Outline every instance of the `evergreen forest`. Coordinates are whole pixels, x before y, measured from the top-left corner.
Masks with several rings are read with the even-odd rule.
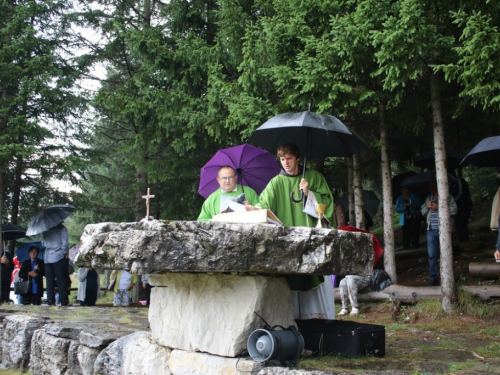
[[[435,151],[438,177],[446,175],[446,150],[465,155],[483,138],[500,135],[500,3],[496,1],[409,0],[0,0],[0,216],[3,221],[27,227],[32,216],[44,206],[69,203],[77,207],[70,226],[74,246],[85,224],[107,221],[134,221],[145,217],[146,207],[142,196],[151,188],[151,216],[167,220],[196,220],[204,198],[197,193],[201,167],[220,149],[242,144],[268,119],[280,113],[306,111],[332,115],[354,130],[370,147],[350,158],[331,158],[307,161],[324,174],[336,198],[363,190],[373,190],[382,202],[373,223],[383,228],[386,253],[393,250],[390,239],[396,220],[392,197],[400,187],[391,186],[392,177],[410,171],[424,171],[413,164],[415,158],[427,151]],[[497,169],[467,166],[453,171],[468,182],[474,200],[494,193],[498,186]],[[364,226],[357,197],[351,222]],[[395,276],[393,256],[385,267]],[[62,183],[72,188],[61,189]]]

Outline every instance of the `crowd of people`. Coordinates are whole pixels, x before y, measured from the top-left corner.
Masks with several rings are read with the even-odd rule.
[[[69,263],[68,231],[62,222],[44,232],[41,246],[44,250],[43,259],[39,255],[41,250],[39,246],[33,245],[29,247],[28,252],[29,258],[23,261],[15,278],[16,281],[29,282],[27,293],[18,294],[18,303],[26,305],[41,305],[45,290],[47,299],[43,303],[49,305],[66,306],[70,304],[69,298],[71,285],[70,271],[73,267]],[[78,291],[76,297],[81,306],[95,306],[97,299],[101,292],[99,273],[91,267],[81,267],[78,271]],[[112,274],[118,278],[118,288],[114,294],[114,306],[128,306],[130,302],[130,291],[135,283],[136,276],[130,274],[126,271],[116,271]],[[10,303],[10,291],[14,268],[14,262],[11,253],[3,250],[3,254],[0,260],[2,269],[1,298],[1,302]],[[146,278],[143,288],[151,290]]]
[[[301,164],[300,148],[293,144],[283,144],[278,148],[277,156],[281,165],[281,172],[271,180],[259,196],[252,188],[239,184],[237,171],[229,166],[222,166],[219,170],[216,179],[220,187],[208,197],[202,207],[197,221],[209,221],[216,215],[226,212],[226,199],[240,200],[246,211],[269,209],[279,218],[284,226],[302,226],[313,227],[317,225],[318,215],[314,210],[306,210],[306,204],[324,203],[326,207],[323,216],[329,225],[357,230],[348,226],[348,214],[342,205],[334,202],[331,190],[322,174]],[[68,232],[62,222],[43,233],[44,259],[39,259],[40,249],[36,246],[29,247],[29,257],[20,266],[19,279],[30,280],[29,292],[21,296],[23,303],[38,305],[42,303],[43,291],[43,277],[46,281],[47,304],[65,306],[69,304],[69,290],[71,283],[68,268]],[[423,202],[408,186],[402,186],[401,193],[395,203],[403,238],[403,249],[416,249],[420,247],[421,223],[426,222],[425,228],[429,261],[429,285],[434,286],[439,284],[438,260],[439,256],[439,207],[440,199],[436,183],[432,181],[429,185],[429,194]],[[334,315],[333,286],[328,277],[303,275],[285,277],[292,291],[296,319],[316,318],[333,319]],[[467,182],[462,178],[457,178],[456,189],[450,192],[448,204],[451,216],[454,220],[459,243],[469,241],[468,224],[472,203]],[[370,285],[370,276],[346,275],[339,284],[342,306],[339,316],[349,313],[348,306],[350,301],[352,315],[358,314],[357,292]],[[77,298],[81,306],[95,306],[101,290],[99,273],[91,267],[78,269],[79,284]],[[131,290],[137,282],[137,277],[124,270],[116,270],[112,272],[109,290],[113,292],[113,306],[129,306],[131,301]],[[1,291],[2,302],[9,302],[10,276],[14,266],[12,256],[4,250],[0,262],[2,268]],[[142,275],[140,287],[148,306],[150,302],[151,286],[147,275]],[[500,232],[494,257],[500,262]],[[303,201],[289,198],[303,195]],[[374,268],[382,266],[380,261]],[[374,243],[379,243],[374,235]]]

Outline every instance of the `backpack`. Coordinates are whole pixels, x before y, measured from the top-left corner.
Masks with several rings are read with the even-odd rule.
[[[393,284],[390,277],[386,271],[381,269],[374,269],[370,279],[370,285],[369,283],[370,288],[374,291],[380,291]]]

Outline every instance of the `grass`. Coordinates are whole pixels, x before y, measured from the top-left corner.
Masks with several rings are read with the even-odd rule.
[[[26,374],[26,372],[24,372],[17,370],[12,369],[6,370],[1,369],[0,375],[19,375]]]
[[[455,310],[450,314],[443,313],[439,300],[430,300],[411,305],[402,305],[398,314],[393,315],[393,305],[389,302],[364,302],[360,314],[355,317],[348,316],[341,319],[363,323],[384,325],[386,330],[386,355],[382,357],[370,357],[348,358],[330,355],[302,357],[298,364],[298,368],[350,373],[399,370],[405,371],[414,370],[413,374],[448,373],[458,374],[483,373],[490,371],[495,372],[498,368],[497,358],[500,358],[500,328],[497,324],[500,314],[500,305],[474,297],[460,290]]]

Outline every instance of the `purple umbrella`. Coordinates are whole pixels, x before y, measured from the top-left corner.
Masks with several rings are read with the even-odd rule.
[[[200,183],[198,191],[200,195],[206,198],[212,193],[218,189],[219,185],[216,179],[219,169],[224,166],[230,166],[235,169],[238,176],[238,183],[242,185],[252,187],[259,195],[267,185],[270,180],[280,172],[280,168],[274,156],[269,152],[247,144],[219,150],[206,165],[200,169]]]

